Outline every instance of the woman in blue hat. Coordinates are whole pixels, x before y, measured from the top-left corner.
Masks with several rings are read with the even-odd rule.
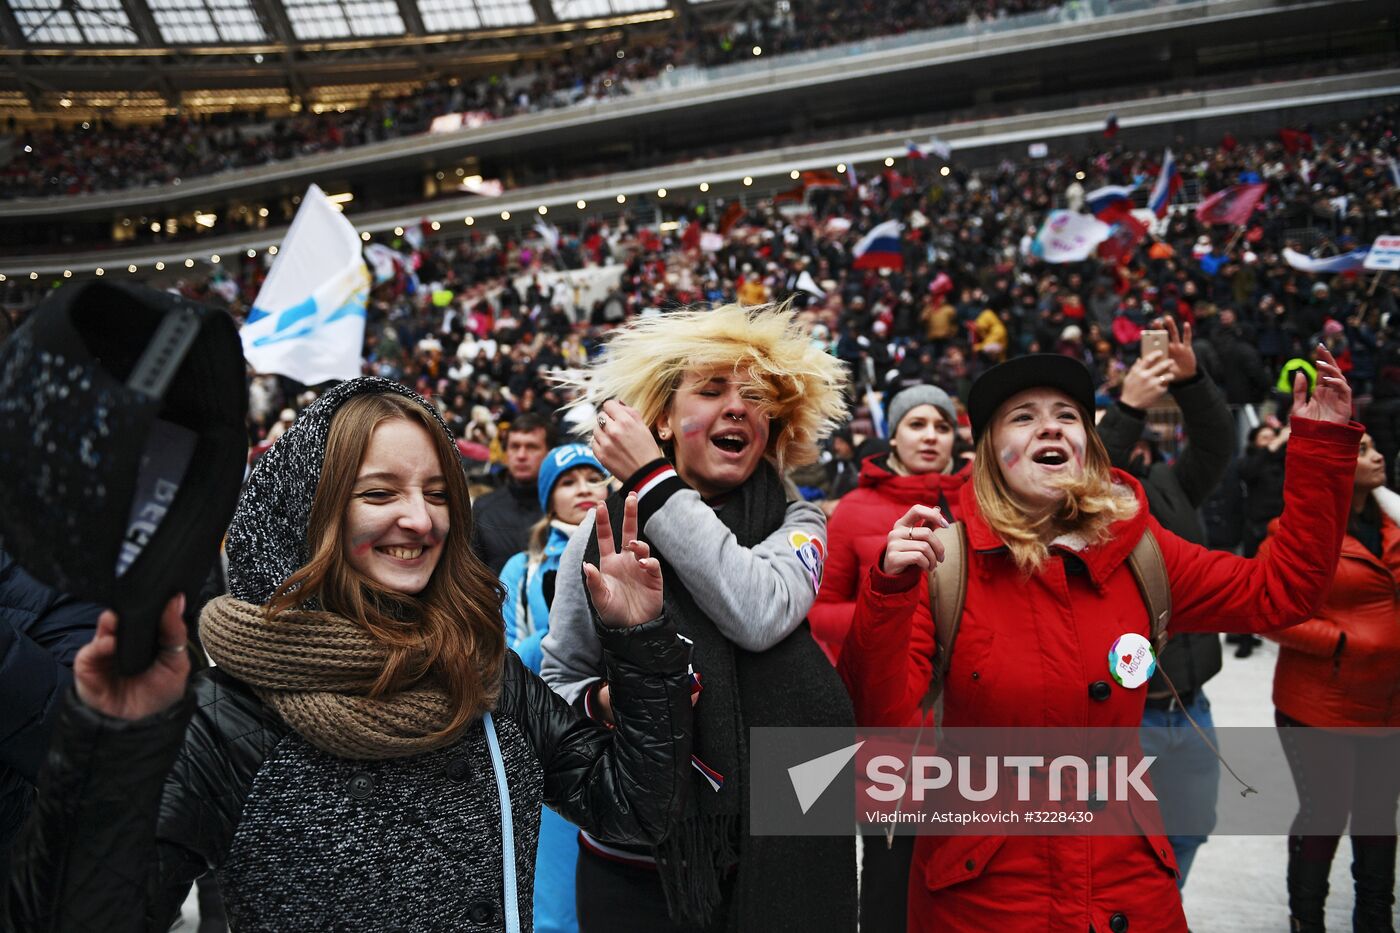
[[[541,642],[549,628],[549,612],[562,553],[583,519],[607,497],[607,473],[586,444],[566,444],[555,448],[546,455],[539,471],[538,488],[542,518],[531,528],[527,549],[512,556],[502,570],[501,581],[507,591],[502,611],[508,643],[528,668],[538,674],[542,659]],[[577,828],[546,807],[542,811],[535,872],[534,930],[538,933],[561,933],[578,930],[575,902],[575,871],[578,855]]]

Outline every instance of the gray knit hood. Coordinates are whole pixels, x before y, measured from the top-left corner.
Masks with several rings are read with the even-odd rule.
[[[320,479],[330,425],[336,412],[351,398],[360,394],[393,393],[413,400],[430,413],[451,441],[454,437],[436,408],[417,394],[399,383],[376,377],[363,377],[338,384],[301,413],[293,425],[261,456],[239,500],[226,540],[230,594],[238,599],[260,605],[268,602],[276,588],[309,560],[307,533],[312,502]]]

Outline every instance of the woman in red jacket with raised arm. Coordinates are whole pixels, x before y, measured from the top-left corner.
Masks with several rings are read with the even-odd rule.
[[[945,726],[1138,728],[1147,691],[1118,682],[1106,662],[1119,638],[1143,639],[1152,634],[1144,602],[1126,559],[1146,531],[1154,535],[1171,590],[1171,631],[1276,630],[1309,618],[1326,593],[1344,534],[1360,427],[1350,423],[1351,392],[1331,357],[1319,350],[1319,382],[1310,399],[1302,382],[1295,389],[1294,427],[1280,531],[1267,558],[1248,560],[1186,543],[1151,519],[1141,488],[1131,477],[1113,469],[1092,427],[1093,385],[1087,369],[1068,357],[1032,354],[991,368],[973,386],[968,407],[977,446],[971,479],[957,501],[967,540],[965,602],[942,693]],[[907,895],[909,930],[1069,933],[1186,932],[1174,860],[1155,809],[1134,802],[1131,813],[1141,831],[1131,836],[919,836]],[[863,584],[839,666],[863,726],[903,726],[916,714],[933,670],[935,637],[926,581],[943,555],[930,526],[942,518],[928,506],[916,506],[896,522],[888,537],[881,567],[873,568]]]

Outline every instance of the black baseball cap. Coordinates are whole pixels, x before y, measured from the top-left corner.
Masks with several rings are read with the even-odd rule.
[[[990,368],[974,381],[968,399],[967,408],[974,439],[980,438],[1003,402],[1026,389],[1041,387],[1056,389],[1065,393],[1089,415],[1094,411],[1094,384],[1088,368],[1078,361],[1065,355],[1041,353],[1014,358]]]
[[[0,545],[33,576],[66,594],[113,607],[119,614],[117,662],[123,674],[143,670],[154,656],[161,609],[179,591],[193,599],[212,566],[236,501],[246,461],[246,370],[236,326],[226,313],[142,286],[98,281],[61,287],[46,298],[0,348],[0,487]]]

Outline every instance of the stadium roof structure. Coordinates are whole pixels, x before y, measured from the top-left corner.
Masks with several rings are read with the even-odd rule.
[[[315,87],[353,82],[363,88],[402,93],[414,83],[475,66],[500,68],[514,61],[545,58],[574,47],[619,38],[624,26],[662,29],[697,16],[712,20],[752,15],[766,6],[755,0],[0,0],[0,112],[58,115],[63,108],[100,110],[111,115],[158,116],[163,108],[181,107],[186,112],[315,100]],[[265,93],[275,87],[288,91],[283,97]]]

